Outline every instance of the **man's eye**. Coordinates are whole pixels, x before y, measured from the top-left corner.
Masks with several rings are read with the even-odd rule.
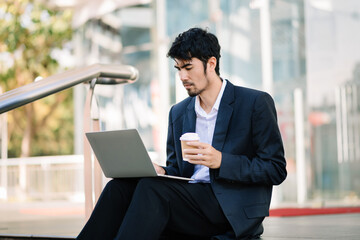
[[[188,69],[188,71],[192,69],[193,68],[185,68],[187,71]]]

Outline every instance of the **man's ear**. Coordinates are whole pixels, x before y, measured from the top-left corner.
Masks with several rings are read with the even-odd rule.
[[[215,70],[217,63],[217,59],[214,57],[210,57],[207,62],[207,69],[211,71],[215,71]]]

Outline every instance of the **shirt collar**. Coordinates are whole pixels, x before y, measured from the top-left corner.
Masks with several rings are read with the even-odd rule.
[[[227,82],[226,80],[222,80],[222,84],[221,89],[213,106],[211,111],[215,110],[218,111],[221,100],[225,89],[226,83]],[[200,105],[200,101],[199,96],[196,96],[195,103],[195,110],[197,113],[204,112]]]

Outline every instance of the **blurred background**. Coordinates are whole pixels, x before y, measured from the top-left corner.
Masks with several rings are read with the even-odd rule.
[[[109,86],[103,85],[96,86],[95,91],[102,130],[137,128],[154,160],[161,164],[165,163],[166,151],[167,118],[169,107],[187,96],[176,74],[172,60],[166,58],[167,49],[177,35],[191,27],[202,27],[217,35],[221,46],[220,72],[222,77],[237,85],[264,90],[272,95],[276,104],[279,124],[284,143],[287,162],[288,177],[282,185],[275,187],[272,208],[287,206],[360,206],[360,0],[178,0],[7,0],[0,3],[0,88],[4,92],[60,72],[97,63],[131,65],[139,69],[139,79],[133,84]],[[73,204],[72,213],[83,217],[82,206],[84,202],[83,151],[83,111],[87,86],[83,84],[50,96],[1,115],[0,203],[8,209],[12,204],[35,203],[38,213],[42,203]],[[31,209],[27,208],[22,212],[31,216]],[[7,210],[0,208],[0,216]]]

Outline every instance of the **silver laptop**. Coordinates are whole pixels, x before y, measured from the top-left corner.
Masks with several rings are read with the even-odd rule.
[[[147,151],[136,128],[127,130],[106,131],[96,132],[92,132],[86,133],[86,135],[105,176],[109,178],[120,178],[143,177],[162,177],[173,178],[183,180],[192,180],[194,179],[175,176],[157,174]]]

